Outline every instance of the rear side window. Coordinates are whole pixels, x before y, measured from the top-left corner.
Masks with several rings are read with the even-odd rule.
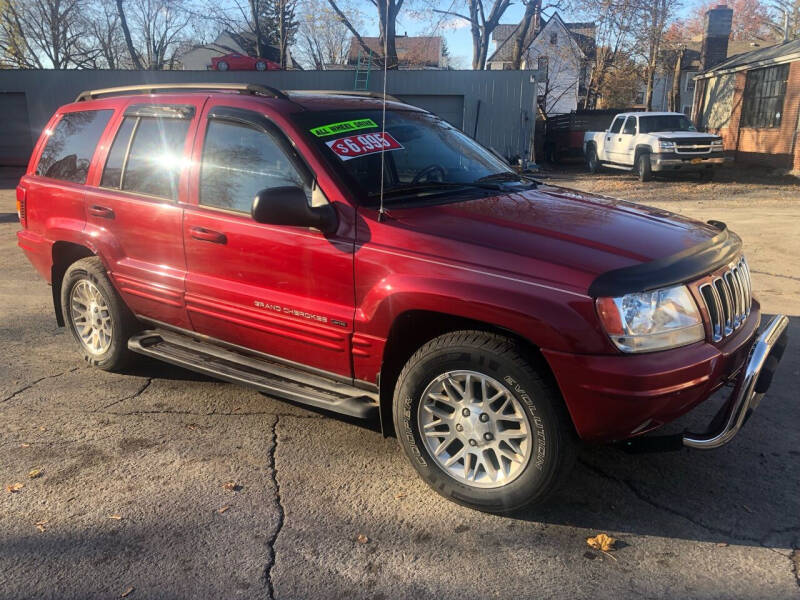
[[[113,110],[95,110],[67,113],[61,118],[49,137],[36,168],[36,175],[78,183],[85,183],[92,157],[98,142],[113,113]]]
[[[121,124],[108,156],[101,181],[101,187],[119,189],[177,201],[179,180],[184,161],[184,147],[190,123],[190,118],[173,117],[139,116],[135,114],[126,116]]]
[[[300,174],[272,136],[259,129],[233,122],[213,119],[209,123],[204,144],[200,181],[200,204],[208,206],[249,213],[255,196],[261,189],[285,186],[307,188]]]

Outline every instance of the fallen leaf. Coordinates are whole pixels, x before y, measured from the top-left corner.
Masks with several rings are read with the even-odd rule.
[[[716,546],[721,547],[727,547],[729,544],[725,542],[720,542],[716,544]]]
[[[229,510],[230,507],[226,505],[216,510],[220,514],[222,514],[228,510]]]
[[[356,539],[357,543],[361,544],[365,544],[369,542],[369,538],[366,535],[362,534],[358,534],[357,538]]]
[[[405,493],[400,493],[396,495],[395,494],[395,499],[401,499],[407,496],[407,494]]]
[[[122,598],[124,598],[131,594],[134,590],[136,588],[132,587],[129,587],[128,589],[123,592],[120,596]]]
[[[616,542],[615,538],[611,537],[604,533],[601,533],[594,537],[587,538],[586,542],[590,547],[603,552],[608,552],[614,549],[614,546]]]
[[[34,479],[40,477],[43,473],[43,469],[38,467],[33,469],[28,473],[29,478]]]
[[[48,519],[44,519],[35,523],[36,528],[41,532],[45,532],[46,531],[46,527],[44,526],[48,523]]]
[[[24,486],[24,484],[17,482],[16,483],[9,485],[6,486],[6,490],[10,493],[14,493],[20,491]]]
[[[222,487],[227,490],[236,492],[243,488],[242,487],[242,486],[238,484],[233,481],[229,481],[229,482],[224,483]]]
[[[26,448],[30,447],[30,444],[28,443],[21,443],[20,446],[22,448]]]
[[[197,426],[193,424],[187,424],[186,427],[187,429],[192,430],[196,430],[197,428]]]
[[[40,426],[39,429],[41,431],[46,431],[46,427],[42,426]]]
[[[746,505],[742,504],[742,506],[747,512],[752,514],[753,513],[752,509],[751,509]]]
[[[109,519],[117,520],[121,520],[124,518],[120,515],[115,513],[108,516]]]

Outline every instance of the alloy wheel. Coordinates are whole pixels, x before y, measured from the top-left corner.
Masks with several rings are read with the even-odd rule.
[[[460,483],[479,488],[494,488],[506,485],[515,479],[523,472],[531,457],[533,441],[529,419],[518,399],[500,382],[478,371],[449,371],[434,379],[423,392],[417,413],[419,430],[428,451],[440,468]]]
[[[83,346],[93,355],[101,355],[107,352],[112,343],[113,329],[112,317],[108,304],[97,286],[91,281],[87,279],[81,279],[73,287],[70,297],[70,314],[73,326]]]

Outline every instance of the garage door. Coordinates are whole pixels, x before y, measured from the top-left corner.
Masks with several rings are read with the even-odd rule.
[[[464,97],[460,95],[400,95],[399,98],[408,103],[417,106],[437,115],[451,124],[460,129],[463,127],[464,104]]]
[[[0,165],[7,166],[26,166],[32,150],[32,144],[25,92],[0,92]]]

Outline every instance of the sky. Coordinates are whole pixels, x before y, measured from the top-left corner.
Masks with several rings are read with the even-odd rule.
[[[455,68],[471,69],[472,55],[472,41],[469,25],[466,20],[434,13],[424,13],[412,10],[415,5],[407,0],[398,18],[396,30],[398,35],[431,35],[434,29],[433,35],[442,35],[446,40],[451,57],[455,59]],[[378,36],[376,9],[368,0],[358,0],[354,3],[364,13],[364,36]],[[524,6],[521,1],[517,0],[505,11],[500,23],[517,24],[523,16]],[[466,10],[464,0],[434,0],[440,10],[447,10],[452,6],[454,11],[464,14]],[[703,0],[687,0],[679,11],[679,16],[684,16],[690,13],[692,8]],[[562,12],[563,17],[569,21],[570,14]],[[550,16],[552,11],[544,11],[545,16]],[[494,46],[492,45],[489,52],[490,57]]]

